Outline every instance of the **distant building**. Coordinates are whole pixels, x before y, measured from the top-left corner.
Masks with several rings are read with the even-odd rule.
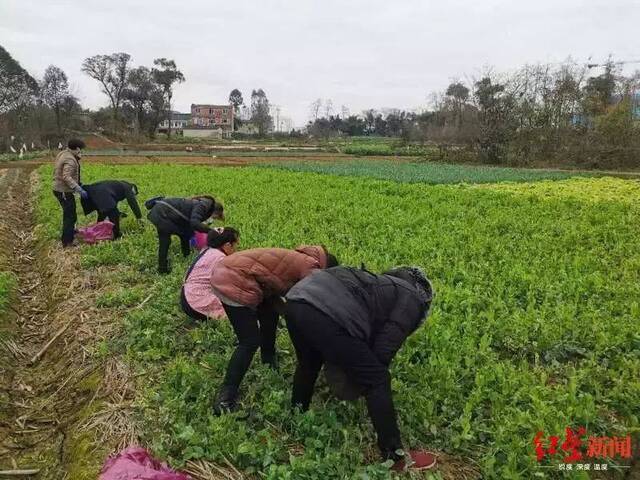
[[[230,134],[234,128],[234,110],[232,105],[191,104],[191,108],[192,126],[196,128],[203,128],[222,129],[224,134]]]
[[[190,125],[191,121],[192,115],[188,113],[183,113],[172,111],[170,115],[171,127],[172,130],[181,130]],[[169,119],[164,119],[159,125],[159,130],[167,130],[169,126]]]

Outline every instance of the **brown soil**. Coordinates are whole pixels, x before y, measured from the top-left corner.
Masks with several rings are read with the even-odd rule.
[[[83,157],[83,164],[93,163],[115,165],[140,164],[174,164],[197,165],[226,166],[239,166],[263,163],[300,161],[319,162],[326,162],[349,158],[348,156],[336,155],[273,156],[183,156],[156,156],[150,155],[146,156],[130,155],[92,155],[88,154]],[[8,162],[0,165],[1,168],[8,169],[32,167],[54,162],[52,157],[43,157],[35,160]],[[398,161],[407,161],[406,157],[402,159]]]
[[[115,142],[100,134],[94,133],[92,134],[86,134],[81,136],[86,145],[88,149],[106,149],[117,148],[121,145]]]
[[[39,179],[29,168],[10,169],[0,182],[0,244],[3,251],[9,251],[1,268],[12,270],[17,279],[17,287],[8,317],[3,319],[0,342],[0,470],[38,470],[38,474],[21,478],[84,480],[95,479],[105,456],[120,444],[129,443],[135,436],[133,424],[123,412],[130,411],[131,394],[128,370],[117,360],[96,357],[96,346],[114,334],[114,321],[105,316],[110,312],[95,309],[95,299],[109,275],[102,271],[81,272],[77,251],[47,245],[37,239],[34,216],[35,188]],[[115,404],[120,417],[106,415]]]
[[[191,147],[196,151],[234,151],[251,152],[272,151],[295,152],[311,152],[319,150],[321,147],[312,145],[298,146],[286,146],[251,144],[235,144],[231,143],[225,144],[207,144],[195,143],[157,143],[135,144],[126,144],[122,146],[126,149],[137,151],[168,151],[185,152],[187,147]]]

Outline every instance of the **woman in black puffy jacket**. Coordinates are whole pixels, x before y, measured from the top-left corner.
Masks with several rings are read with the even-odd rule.
[[[354,397],[364,395],[383,457],[401,463],[402,457],[396,453],[402,446],[392,395],[389,367],[393,358],[404,342],[422,323],[429,311],[433,296],[431,283],[420,269],[415,267],[400,267],[378,275],[365,270],[348,267],[336,267],[314,272],[296,284],[286,295],[286,322],[296,352],[297,360],[291,403],[305,411],[309,406],[318,374],[324,363],[328,383],[332,384],[331,377],[340,379]],[[427,468],[436,462],[432,455],[423,453],[413,460]],[[329,375],[337,371],[340,375]]]
[[[171,235],[177,235],[180,239],[183,256],[188,256],[190,252],[190,241],[195,231],[209,233],[210,227],[204,222],[211,218],[224,220],[223,204],[216,202],[212,196],[197,196],[190,198],[159,198],[150,200],[145,205],[150,209],[147,219],[156,226],[159,244],[158,255],[158,271],[163,274],[169,272],[168,261],[168,252],[171,242]]]

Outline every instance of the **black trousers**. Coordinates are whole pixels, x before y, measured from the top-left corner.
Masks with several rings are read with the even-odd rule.
[[[207,320],[207,316],[193,309],[188,302],[185,295],[184,286],[181,290],[181,297],[180,301],[183,312],[188,316],[193,319],[202,321]]]
[[[320,370],[325,361],[341,367],[352,382],[364,388],[368,412],[378,437],[378,445],[385,458],[399,459],[393,452],[402,446],[391,390],[391,379],[388,367],[379,360],[366,342],[352,336],[328,316],[307,303],[301,302],[288,302],[286,309],[286,323],[295,349],[298,362],[294,376],[292,399],[292,405],[300,407],[304,410],[308,409],[313,393],[315,383]]]
[[[238,388],[250,365],[257,348],[261,349],[261,358],[264,363],[272,362],[275,357],[275,343],[277,331],[278,314],[273,307],[271,303],[267,301],[255,309],[247,307],[236,307],[223,304],[224,309],[231,323],[239,343],[229,361],[223,385]]]
[[[113,233],[114,239],[117,239],[121,237],[120,224],[120,214],[119,209],[115,208],[110,210],[102,212],[98,212],[98,216],[97,221],[102,221],[106,218],[114,224]]]
[[[77,220],[76,205],[75,199],[72,192],[61,192],[53,191],[54,194],[61,206],[63,214],[62,217],[62,228],[61,239],[63,246],[67,246],[71,245],[74,239],[75,231],[75,225]]]
[[[159,244],[158,253],[158,270],[161,272],[168,272],[168,253],[171,243],[171,236],[176,234],[180,238],[182,254],[186,257],[190,254],[191,249],[190,244],[190,240],[194,232],[172,232],[161,230],[157,230]]]

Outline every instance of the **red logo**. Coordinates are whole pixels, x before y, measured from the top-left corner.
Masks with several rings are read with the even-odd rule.
[[[564,453],[563,463],[577,463],[585,458],[592,459],[630,459],[633,455],[631,436],[622,437],[588,436],[585,446],[582,438],[586,436],[586,428],[580,427],[576,430],[566,427],[564,440],[561,444],[559,436],[550,436],[545,440],[543,431],[538,431],[533,440],[537,461],[542,462],[547,456],[551,458],[558,453]]]

